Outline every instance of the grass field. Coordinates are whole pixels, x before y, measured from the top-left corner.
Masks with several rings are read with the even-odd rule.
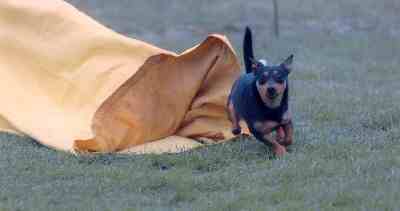
[[[151,155],[141,156],[103,155],[79,157],[48,149],[28,139],[6,134],[0,134],[0,210],[399,210],[400,190],[400,60],[400,0],[291,0],[281,1],[281,36],[279,40],[272,36],[272,5],[270,1],[254,0],[247,2],[240,0],[221,1],[199,0],[120,0],[116,1],[98,0],[69,0],[76,6],[104,24],[119,32],[178,52],[200,42],[207,34],[216,32],[226,34],[240,54],[244,26],[249,25],[254,28],[257,56],[265,55],[271,62],[278,62],[291,53],[295,53],[295,69],[291,76],[292,103],[295,122],[295,145],[290,148],[291,153],[281,159],[270,159],[270,152],[254,140],[239,139],[229,143],[216,145],[177,155]]]

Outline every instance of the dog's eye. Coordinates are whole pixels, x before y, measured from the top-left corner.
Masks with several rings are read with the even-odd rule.
[[[282,79],[277,79],[276,82],[280,84],[283,84],[284,82],[284,80]]]

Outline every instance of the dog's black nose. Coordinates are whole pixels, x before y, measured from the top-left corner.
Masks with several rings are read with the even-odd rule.
[[[273,96],[276,95],[276,89],[272,87],[267,88],[267,91],[269,96]]]

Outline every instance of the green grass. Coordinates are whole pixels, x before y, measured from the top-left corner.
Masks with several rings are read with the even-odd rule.
[[[281,39],[275,39],[272,35],[272,4],[267,1],[255,0],[248,3],[238,0],[226,1],[162,0],[140,1],[89,1],[70,0],[77,6],[116,31],[150,42],[167,49],[181,51],[202,40],[209,32],[218,32],[226,34],[241,56],[241,41],[244,27],[249,24],[254,28],[257,55],[264,55],[273,62],[277,62],[291,53],[295,54],[295,69],[291,76],[291,102],[294,111],[296,144],[290,148],[290,153],[282,159],[272,159],[271,154],[264,146],[253,140],[241,139],[228,143],[208,147],[177,155],[104,155],[76,156],[48,149],[28,139],[6,134],[0,134],[0,210],[398,210],[400,179],[400,74],[400,18],[397,14],[400,7],[398,0],[375,1],[371,0],[303,0],[281,1]]]

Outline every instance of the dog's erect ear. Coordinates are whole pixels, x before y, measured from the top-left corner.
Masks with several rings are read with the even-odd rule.
[[[295,55],[291,55],[280,65],[287,71],[288,71],[289,74],[292,70],[292,67],[294,56]]]
[[[263,64],[259,61],[255,59],[251,58],[250,57],[251,65],[251,69],[253,73],[256,73],[261,67],[262,69]]]

